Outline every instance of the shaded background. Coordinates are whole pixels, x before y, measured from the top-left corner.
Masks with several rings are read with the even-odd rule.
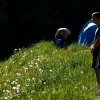
[[[27,47],[28,46],[41,40],[53,40],[56,30],[61,27],[66,27],[71,30],[72,34],[71,38],[71,42],[76,41],[80,30],[81,28],[87,20],[88,21],[91,17],[91,13],[92,13],[95,11],[100,11],[100,0],[81,0],[83,1],[77,0],[0,0],[0,58],[1,60],[8,56],[12,54],[15,48]]]

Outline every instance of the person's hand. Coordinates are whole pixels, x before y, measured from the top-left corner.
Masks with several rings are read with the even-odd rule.
[[[91,53],[95,52],[94,51],[94,45],[91,45]]]

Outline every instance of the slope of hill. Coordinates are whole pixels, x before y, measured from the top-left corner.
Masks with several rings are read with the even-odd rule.
[[[54,45],[52,41],[46,42],[48,41],[41,41],[41,42],[31,46],[30,48],[24,48],[20,50],[15,52],[9,59],[2,62],[0,62],[0,100],[94,100],[95,96],[96,86],[95,74],[91,67],[92,57],[88,47],[86,46],[79,46],[75,44],[70,45],[67,49],[59,48],[58,48]]]

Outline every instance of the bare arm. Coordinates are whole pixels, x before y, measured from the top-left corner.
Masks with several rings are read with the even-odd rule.
[[[100,37],[98,36],[92,48],[91,49],[92,54],[98,47],[100,44]]]

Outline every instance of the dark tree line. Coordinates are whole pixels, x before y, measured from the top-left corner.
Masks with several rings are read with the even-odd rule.
[[[45,39],[47,40],[54,39],[54,35],[57,29],[61,27],[66,27],[72,31],[72,36],[71,41],[77,40],[78,34],[83,24],[91,18],[91,13],[95,11],[100,11],[100,0],[57,0],[0,0],[0,43],[0,58],[4,57],[11,54],[14,49],[14,48],[18,48],[28,46],[41,40]]]

